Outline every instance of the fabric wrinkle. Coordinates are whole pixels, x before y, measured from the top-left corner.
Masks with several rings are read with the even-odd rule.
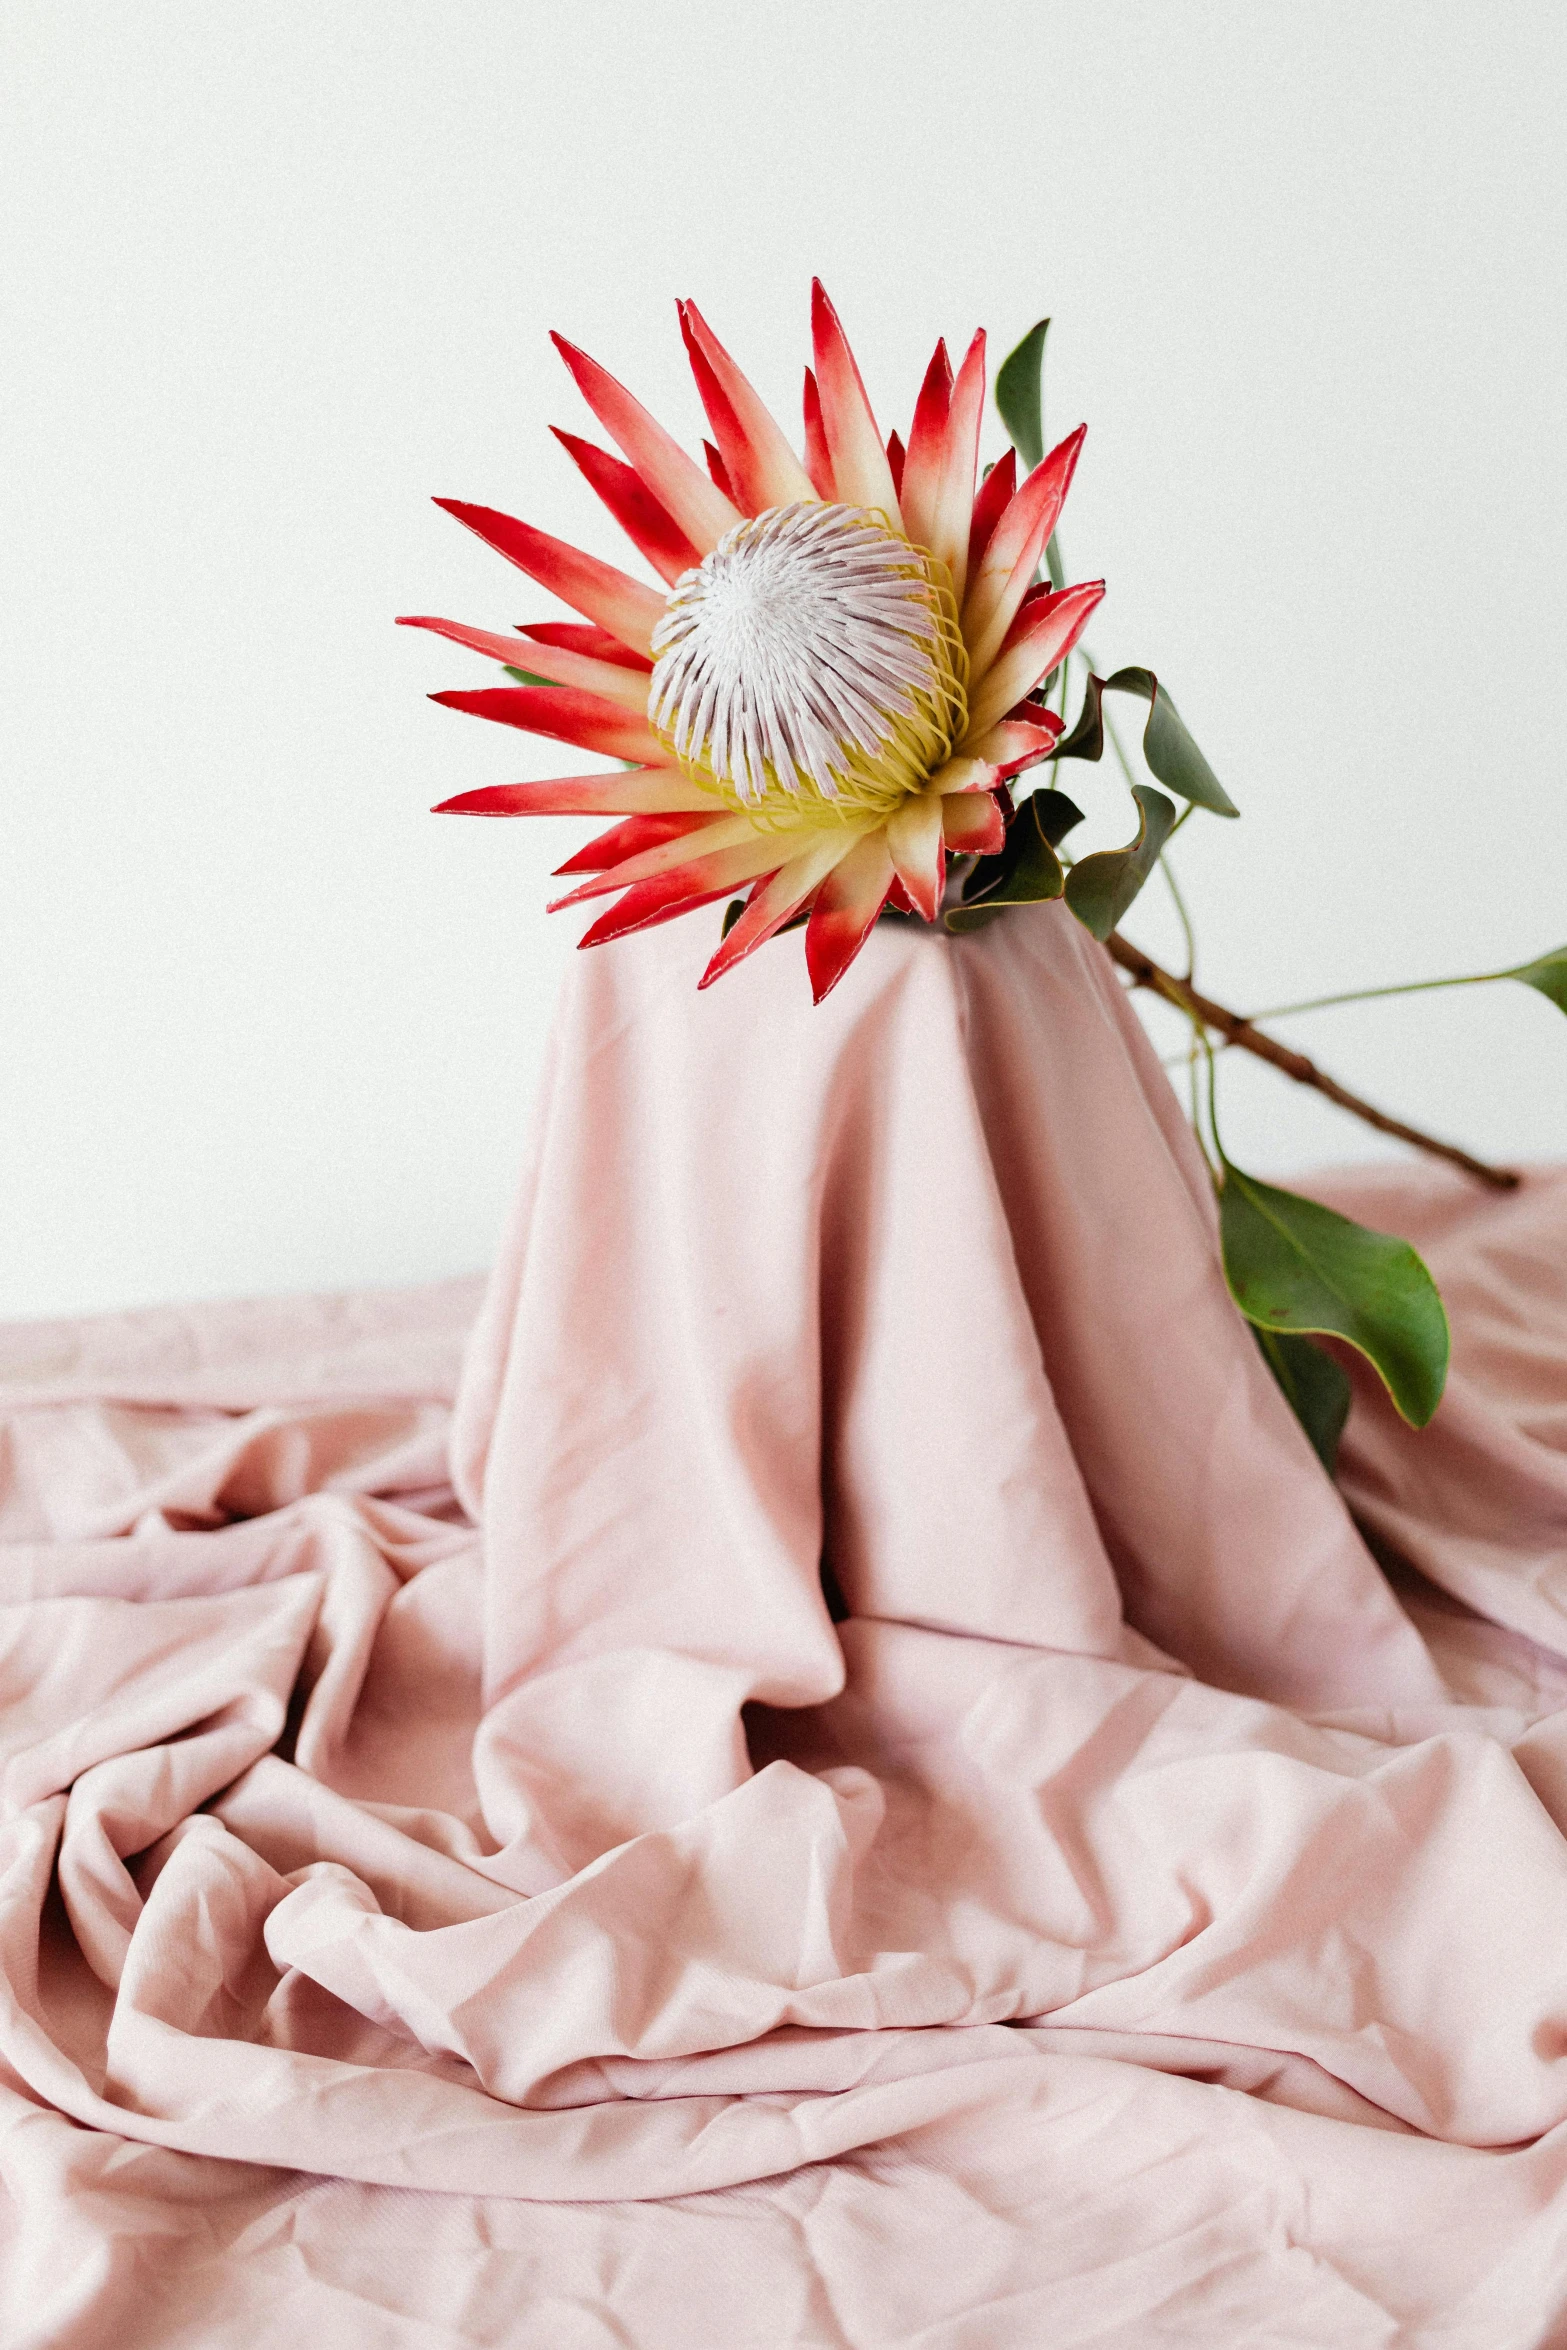
[[[886,922],[820,1009],[756,960],[695,995],[704,942],[656,928],[579,959],[563,999],[517,1203],[487,1283],[176,1308],[0,1329],[0,2219],[0,2336],[24,2350],[549,2344],[551,2350],[1138,2350],[1155,2343],[1548,2350],[1567,2303],[1567,1170],[1538,1169],[1505,1200],[1406,1164],[1324,1172],[1306,1189],[1427,1252],[1454,1319],[1454,1379],[1437,1419],[1417,1437],[1360,1370],[1335,1491],[1226,1296],[1207,1171],[1107,960],[1057,905],[957,941]]]

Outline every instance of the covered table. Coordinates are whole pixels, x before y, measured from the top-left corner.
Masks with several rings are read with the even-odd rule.
[[[1334,1490],[1226,1296],[1207,1173],[1107,958],[1058,905],[957,942],[885,922],[821,1010],[762,957],[700,997],[701,923],[657,930],[579,959],[561,1011],[515,1220],[488,1285],[185,1309],[4,1330],[0,2175],[9,2194],[0,2329],[8,2345],[535,2344],[555,2350],[969,2350],[1168,2343],[1546,2345],[1567,2311],[1567,1176],[1540,1170],[1505,1198],[1402,1165],[1320,1179],[1316,1196],[1417,1243],[1449,1300],[1455,1371],[1432,1427],[1411,1433],[1362,1377]]]

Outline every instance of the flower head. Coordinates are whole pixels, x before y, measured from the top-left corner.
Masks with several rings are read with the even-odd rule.
[[[1104,589],[1099,582],[1054,591],[1036,582],[1084,437],[1073,433],[1019,485],[1011,452],[977,484],[985,337],[976,335],[955,378],[939,344],[922,385],[908,441],[882,440],[837,316],[819,284],[813,290],[814,369],[806,370],[803,460],[691,302],[680,305],[682,333],[714,438],[702,470],[610,375],[558,336],[560,354],[621,457],[564,432],[557,436],[665,588],[660,591],[490,508],[438,501],[583,618],[529,625],[509,637],[423,616],[406,620],[550,682],[436,695],[437,701],[629,763],[623,770],[473,791],[441,804],[444,812],[496,815],[585,812],[619,819],[559,871],[587,875],[557,905],[615,896],[581,941],[595,945],[745,889],[748,901],[703,974],[704,986],[799,917],[816,1000],[844,973],[885,904],[936,920],[948,854],[994,854],[1004,837],[1007,778],[1052,750],[1061,722],[1030,695],[1069,653]]]

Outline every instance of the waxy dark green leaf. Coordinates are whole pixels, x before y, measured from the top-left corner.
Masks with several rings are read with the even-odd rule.
[[[981,929],[1008,907],[1060,898],[1066,878],[1055,844],[1082,816],[1064,794],[1048,790],[1036,793],[1024,802],[1010,824],[1004,849],[994,858],[981,859],[970,876],[964,903],[945,914],[946,927],[954,933],[970,933]]]
[[[1043,787],[1033,793],[1029,802],[1040,830],[1052,847],[1058,847],[1076,826],[1084,821],[1084,814],[1067,794],[1054,787]]]
[[[1174,803],[1149,786],[1132,786],[1141,817],[1137,836],[1123,849],[1092,853],[1075,863],[1066,879],[1065,892],[1067,903],[1080,922],[1101,942],[1108,938],[1137,897],[1151,873],[1175,821]]]
[[[1544,995],[1562,1011],[1567,1013],[1567,947],[1563,947],[1514,970],[1507,975],[1528,985]]]
[[[1038,466],[1044,454],[1042,395],[1043,358],[1050,320],[1046,318],[1036,323],[1003,362],[995,380],[995,404],[1026,473]]]
[[[1342,1366],[1312,1338],[1253,1325],[1253,1334],[1271,1372],[1330,1477],[1335,1474],[1337,1450],[1352,1402],[1352,1386]]]
[[[503,673],[517,683],[524,686],[556,689],[556,681],[538,675],[508,664],[503,666]]]
[[[1225,1275],[1234,1300],[1247,1319],[1268,1332],[1335,1335],[1358,1349],[1376,1370],[1401,1416],[1416,1428],[1427,1424],[1442,1397],[1451,1343],[1443,1302],[1425,1265],[1409,1243],[1359,1225],[1329,1208],[1253,1178],[1224,1159],[1220,1219]]]
[[[1106,692],[1125,692],[1147,701],[1151,705],[1143,737],[1143,752],[1149,768],[1156,778],[1186,799],[1218,815],[1234,817],[1239,814],[1188,731],[1167,691],[1153,672],[1141,667],[1124,667],[1105,679],[1090,674],[1081,713],[1074,728],[1057,746],[1054,758],[1096,761],[1102,756],[1105,738],[1101,699]]]

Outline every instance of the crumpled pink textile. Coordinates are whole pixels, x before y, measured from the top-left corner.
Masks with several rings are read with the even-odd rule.
[[[1417,1437],[1362,1378],[1335,1492],[1226,1300],[1204,1170],[1108,961],[1056,907],[953,943],[887,924],[820,1012],[784,942],[698,998],[699,923],[584,956],[566,993],[516,1221],[489,1285],[125,1316],[2,1331],[0,1861],[0,2340],[36,2346],[548,2345],[550,2350],[1134,2350],[1165,2343],[1527,2350],[1567,2341],[1567,1177],[1542,1169],[1508,1198],[1408,1166],[1322,1178],[1319,1194],[1420,1244],[1450,1299],[1456,1344],[1450,1397]]]

